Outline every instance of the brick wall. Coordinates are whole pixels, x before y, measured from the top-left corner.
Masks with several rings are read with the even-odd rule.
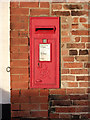
[[[90,9],[89,3],[88,2],[78,3],[63,3],[33,2],[11,2],[10,5],[10,11],[11,9],[10,16],[10,29],[11,27],[10,36],[10,46],[11,68],[11,112],[12,118],[31,118],[29,119],[34,118],[40,118],[38,119],[43,118],[51,118],[51,120],[54,118],[61,118],[70,120],[71,119],[76,119],[87,120],[90,116],[89,111],[89,107],[90,101],[88,100],[90,89],[89,90],[90,81],[89,83],[90,76],[87,75],[90,73],[89,67],[90,69],[90,62],[89,64],[90,56],[89,58],[90,52],[90,37],[88,37],[89,32],[88,29],[90,27],[88,16],[88,9]],[[61,37],[61,87],[58,89],[30,89],[30,67],[29,69],[30,61],[29,62],[30,54],[30,46],[29,23],[29,17],[32,16],[59,16],[61,20],[61,33],[60,31]]]

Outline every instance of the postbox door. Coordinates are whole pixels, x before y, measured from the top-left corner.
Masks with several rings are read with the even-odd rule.
[[[45,43],[43,43],[43,39],[39,38],[41,39],[37,38],[39,39],[34,39],[35,41],[35,43],[33,47],[34,48],[33,61],[34,64],[33,69],[33,82],[32,80],[33,84],[32,82],[33,87],[37,88],[41,87],[39,88],[51,88],[53,87],[51,86],[56,87],[57,83],[56,72],[57,72],[56,67],[57,62],[56,59],[57,54],[56,51],[56,45],[55,41],[57,40],[53,39],[46,39],[47,42]]]

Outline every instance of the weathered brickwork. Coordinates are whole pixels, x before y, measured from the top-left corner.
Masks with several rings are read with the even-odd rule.
[[[11,2],[10,5],[10,41],[11,73],[11,113],[12,119],[16,119],[18,120],[24,118],[30,118],[30,120],[34,119],[35,120],[51,120],[59,119],[65,120],[63,119],[72,120],[87,120],[90,118],[89,107],[90,103],[89,99],[90,87],[89,89],[90,83],[90,75],[89,77],[90,71],[90,61],[89,63],[90,57],[90,38],[89,33],[90,35],[89,28],[90,30],[89,17],[89,11],[90,9],[89,2],[85,2],[81,3],[77,2],[76,3],[72,2],[71,3],[55,2],[50,3],[48,2]],[[51,17],[52,16],[56,16],[60,17],[61,25],[60,37],[61,45],[61,51],[60,49],[61,55],[61,77],[60,82],[61,80],[61,85],[59,89],[31,89],[30,86],[30,46],[29,23],[29,17],[31,16],[47,16]]]

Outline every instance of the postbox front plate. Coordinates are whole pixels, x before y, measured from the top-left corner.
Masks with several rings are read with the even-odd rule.
[[[60,50],[59,43],[59,17],[30,17],[30,87],[33,88],[59,88],[59,48]]]

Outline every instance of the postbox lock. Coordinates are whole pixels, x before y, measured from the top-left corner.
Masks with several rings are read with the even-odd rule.
[[[42,39],[43,41],[43,43],[47,43],[47,39]]]

